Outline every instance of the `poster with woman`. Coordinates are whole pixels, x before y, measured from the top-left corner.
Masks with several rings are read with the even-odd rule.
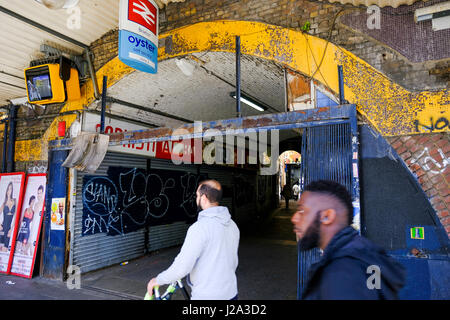
[[[28,174],[26,180],[25,189],[16,240],[16,244],[10,273],[17,276],[28,278],[32,277],[38,245],[40,232],[43,219],[44,203],[46,188],[46,174]]]
[[[19,214],[21,209],[25,175],[22,171],[17,173],[8,173],[0,174],[0,273],[9,273],[15,246],[15,241],[18,229],[20,215]]]

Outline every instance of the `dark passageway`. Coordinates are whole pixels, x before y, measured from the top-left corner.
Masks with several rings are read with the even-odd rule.
[[[291,200],[288,210],[283,206],[274,210],[265,220],[255,222],[247,227],[241,229],[241,238],[239,250],[239,265],[237,271],[239,299],[244,300],[263,300],[296,299],[297,259],[297,248],[290,218],[295,210],[295,201]],[[117,265],[97,271],[87,273],[82,276],[82,287],[94,289],[110,293],[115,292],[120,295],[133,299],[142,299],[145,293],[148,280],[168,267],[179,252],[180,246],[176,246],[151,253],[141,258],[131,261],[123,265]],[[183,299],[182,293],[177,291],[172,299],[179,300]],[[166,286],[162,287],[161,293],[165,292]]]

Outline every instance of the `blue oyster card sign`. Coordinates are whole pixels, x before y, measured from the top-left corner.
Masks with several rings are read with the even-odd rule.
[[[131,67],[144,72],[153,73],[157,73],[158,29],[158,16],[159,10],[156,4],[151,0],[121,0],[120,5],[119,30],[119,59],[124,63]]]

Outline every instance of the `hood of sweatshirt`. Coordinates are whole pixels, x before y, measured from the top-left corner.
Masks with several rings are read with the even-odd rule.
[[[205,219],[214,219],[219,222],[225,226],[229,224],[231,220],[231,216],[227,207],[221,206],[215,206],[207,209],[203,210],[199,213],[198,220]]]

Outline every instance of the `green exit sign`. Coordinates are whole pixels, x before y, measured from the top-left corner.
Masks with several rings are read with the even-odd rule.
[[[411,233],[411,239],[424,239],[424,228],[422,227],[414,227],[410,229]]]

